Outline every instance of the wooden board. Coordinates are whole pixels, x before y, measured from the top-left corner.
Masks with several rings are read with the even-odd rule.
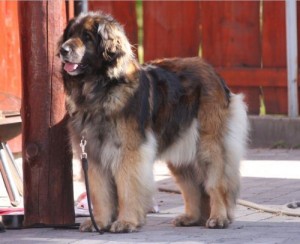
[[[286,52],[286,34],[285,11],[285,1],[263,1],[263,14],[262,37],[262,62],[263,68],[285,68],[287,63]],[[287,77],[283,81],[286,87],[277,87],[276,83],[273,87],[263,87],[264,100],[266,108],[266,112],[269,114],[287,114]]]
[[[268,113],[279,114],[280,112],[283,113],[286,105],[286,94],[280,94],[284,98],[279,100],[277,92],[279,91],[286,90],[286,85],[287,74],[285,68],[267,68],[263,69],[257,68],[219,68],[218,71],[226,81],[231,90],[234,92],[240,93],[240,92],[244,93],[248,106],[249,114],[259,114],[260,110],[260,96],[263,96],[268,103],[264,105],[266,105],[266,109]],[[274,94],[273,104],[270,103],[272,99],[267,99]],[[270,107],[277,109],[275,110],[270,110]]]
[[[15,1],[0,1],[0,31],[1,35],[0,42],[0,70],[1,76],[0,89],[0,93],[8,94],[12,96],[20,98],[21,96],[21,71],[20,48],[19,32],[18,13],[18,3]]]
[[[253,68],[259,68],[261,60],[260,32],[259,11],[259,1],[204,1],[200,3],[201,11],[201,28],[202,26],[201,41],[202,51],[203,57],[215,67],[232,68],[236,67]],[[238,91],[246,94],[250,114],[259,114],[259,100],[260,93],[258,88],[249,87],[251,84],[244,85],[246,81],[239,81],[244,84]],[[236,73],[235,76],[239,78],[240,74]]]
[[[200,22],[199,1],[145,1],[143,3],[144,9],[143,13],[144,27],[144,60],[147,61],[158,58],[171,57],[175,57],[198,56],[199,51],[200,31],[199,26]]]
[[[202,28],[201,41],[203,57],[216,67],[260,67],[261,58],[260,37],[259,14],[259,1],[204,1],[200,3],[201,9],[201,24]]]
[[[250,87],[281,87],[286,88],[287,84],[286,85],[287,74],[285,68],[268,68],[264,69],[256,68],[218,68],[217,70],[224,78],[229,86]]]
[[[286,34],[285,11],[285,1],[263,1],[263,14],[262,37],[262,61],[263,67],[286,67]]]
[[[135,1],[89,1],[89,10],[96,11],[101,11],[112,15],[117,21],[123,25],[126,32],[126,34],[130,42],[135,48],[135,52],[137,53],[138,36],[137,35],[137,27],[136,10]]]
[[[0,71],[1,75],[0,90],[0,110],[9,110],[20,111],[21,105],[21,66],[20,47],[19,30],[18,7],[18,1],[0,1],[0,31],[1,35],[0,42]],[[19,137],[9,141],[9,144],[13,152],[21,152],[21,137]]]
[[[68,142],[65,116],[63,87],[60,72],[60,62],[56,54],[56,44],[66,24],[66,7],[64,1],[44,1],[34,2],[19,2],[20,14],[22,48],[23,80],[22,116],[23,122],[23,155],[25,226],[29,226],[37,224],[53,225],[74,224],[74,209],[72,177],[72,159]]]

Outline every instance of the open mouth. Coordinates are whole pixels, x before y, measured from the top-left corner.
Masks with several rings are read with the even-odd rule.
[[[73,73],[80,70],[84,69],[86,66],[86,65],[75,63],[65,62],[64,66],[64,70],[69,73]]]

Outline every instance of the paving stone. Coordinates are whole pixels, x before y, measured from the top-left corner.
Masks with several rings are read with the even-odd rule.
[[[266,243],[281,243],[296,244],[300,243],[300,217],[293,217],[266,213],[247,207],[238,205],[235,211],[236,219],[227,229],[207,229],[203,227],[174,227],[171,223],[173,218],[184,211],[182,196],[178,194],[162,192],[157,192],[156,197],[157,202],[160,208],[160,213],[156,214],[149,214],[146,225],[137,233],[121,234],[106,233],[102,236],[97,233],[81,233],[75,229],[70,230],[64,229],[41,228],[37,229],[7,230],[7,232],[0,234],[0,244],[5,243],[59,243],[84,244],[82,243],[119,244],[134,243],[149,244],[157,243],[161,244],[174,243],[178,244],[211,243],[227,243],[234,244],[247,243],[251,244]],[[299,179],[285,177],[287,172],[283,171],[282,178],[279,177],[275,178],[269,177],[265,171],[266,177],[243,177],[240,198],[270,207],[283,209],[286,203],[292,200],[300,200],[300,172]],[[263,150],[251,150],[248,154],[248,166],[251,167],[251,160],[300,160],[300,150]],[[156,177],[158,187],[163,187],[175,190],[178,189],[173,180],[171,179],[165,166],[160,163],[156,168]],[[80,218],[79,222],[84,219]]]

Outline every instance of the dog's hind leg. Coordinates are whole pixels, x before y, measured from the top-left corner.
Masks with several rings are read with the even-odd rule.
[[[209,228],[226,228],[230,222],[227,215],[227,210],[226,203],[227,195],[228,191],[224,181],[224,168],[225,164],[223,155],[221,147],[214,141],[209,141],[208,138],[203,137],[201,142],[202,146],[202,154],[206,155],[201,163],[205,163],[207,165],[205,175],[206,178],[204,182],[205,189],[208,194],[210,198],[210,206],[211,210],[209,219],[207,221],[206,226]]]
[[[168,166],[174,178],[180,189],[183,196],[185,208],[185,213],[175,218],[173,222],[174,226],[192,226],[199,225],[203,224],[203,217],[201,211],[201,207],[203,208],[201,199],[202,199],[201,187],[199,179],[198,180],[196,171],[200,169],[195,169],[194,165],[191,165],[176,167],[169,162]]]
[[[199,115],[200,133],[198,163],[203,175],[203,182],[204,188],[210,199],[210,216],[206,223],[207,228],[226,228],[230,222],[227,215],[226,199],[227,189],[226,182],[224,179],[224,171],[226,162],[224,152],[223,141],[223,135],[226,131],[225,123],[228,116],[228,110],[223,108],[218,101],[211,103],[203,100],[201,109]]]
[[[240,184],[239,164],[245,152],[247,141],[248,127],[248,123],[246,111],[246,106],[243,101],[243,96],[232,94],[228,112],[222,132],[214,130],[208,130],[218,132],[216,133],[207,134],[203,133],[201,136],[201,163],[206,165],[205,179],[205,188],[210,197],[211,207],[211,212],[209,220],[207,222],[207,227],[212,228],[224,228],[232,221],[235,206]]]
[[[115,218],[117,209],[117,203],[116,190],[113,182],[111,173],[107,171],[104,172],[100,167],[93,162],[89,162],[88,176],[91,196],[91,200],[93,207],[93,213],[94,217],[99,229],[104,230],[108,230],[112,222]],[[85,232],[94,230],[92,223],[90,219],[83,222],[80,226],[80,231]]]

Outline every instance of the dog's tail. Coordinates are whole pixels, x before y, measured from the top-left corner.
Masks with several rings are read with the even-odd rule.
[[[247,107],[244,101],[244,96],[241,94],[235,95],[237,94],[231,94],[229,109],[229,118],[227,122],[227,131],[224,139],[224,143],[225,149],[227,153],[227,161],[239,162],[245,155],[246,149],[248,144],[248,140],[249,124],[247,114]]]
[[[244,101],[244,96],[241,94],[237,95],[232,93],[230,99],[229,111],[229,115],[226,126],[226,131],[223,144],[225,151],[225,169],[225,179],[229,196],[227,200],[228,210],[228,215],[229,219],[233,219],[233,210],[238,196],[240,183],[240,175],[239,166],[241,161],[245,155],[248,143],[248,139],[249,125],[247,114],[247,107]]]

